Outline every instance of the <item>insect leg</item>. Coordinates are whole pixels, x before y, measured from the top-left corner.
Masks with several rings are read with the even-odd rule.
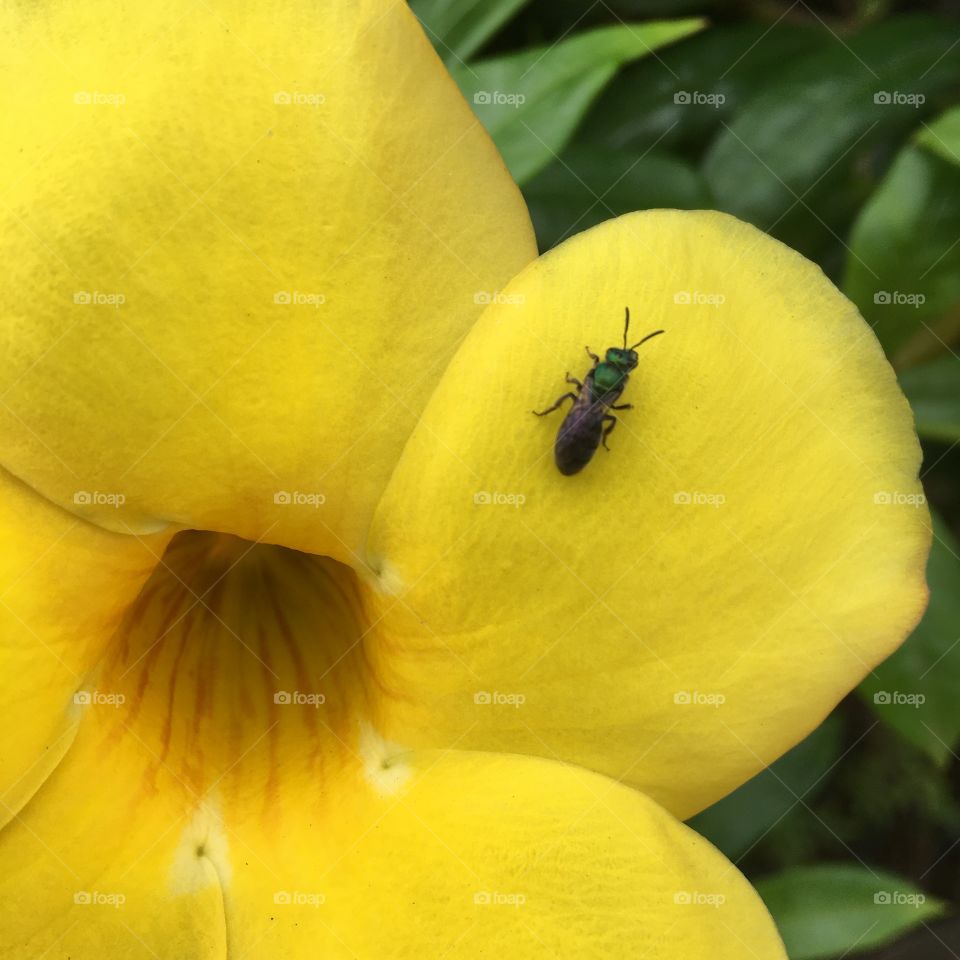
[[[543,411],[531,411],[538,416],[543,416],[559,408],[564,401],[568,399],[575,401],[577,400],[576,394],[569,392],[563,395],[550,407]]]
[[[607,443],[607,438],[618,422],[616,417],[611,414],[605,414],[602,419],[604,423],[608,423],[609,425],[605,427],[602,436],[602,443],[605,449],[609,451],[610,449]]]
[[[591,358],[593,362],[593,367],[600,363],[600,357],[596,354],[592,352],[588,345],[585,348],[587,355]]]
[[[626,410],[633,409],[633,404],[629,403],[617,405],[610,405],[609,409],[616,410]]]
[[[583,383],[574,377],[571,376],[569,372],[567,372],[566,377],[566,382],[575,385],[579,393],[583,388]]]

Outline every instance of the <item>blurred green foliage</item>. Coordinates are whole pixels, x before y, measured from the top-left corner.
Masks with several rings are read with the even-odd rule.
[[[759,883],[758,890],[775,917],[791,960],[822,960],[844,954],[853,946],[864,948],[885,942],[903,931],[923,923],[926,919],[943,913],[944,906],[899,877],[876,872],[865,865],[843,864],[818,864],[784,871]]]
[[[816,261],[855,303],[876,332],[914,408],[925,455],[922,476],[935,516],[935,540],[928,567],[931,596],[928,612],[904,646],[869,676],[807,740],[691,823],[752,878],[778,921],[793,960],[836,957],[943,958],[960,956],[960,757],[960,226],[960,20],[948,5],[859,0],[820,3],[764,1],[732,5],[704,0],[611,0],[590,5],[574,0],[411,0],[427,34],[498,145],[527,199],[542,251],[611,216],[651,207],[716,208],[748,220]]]

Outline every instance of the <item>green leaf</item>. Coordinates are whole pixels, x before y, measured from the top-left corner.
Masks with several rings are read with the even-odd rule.
[[[960,358],[951,354],[926,365],[909,369],[900,374],[901,387],[910,401],[915,417],[917,431],[921,436],[950,443],[960,440]]]
[[[716,139],[703,165],[707,179],[724,209],[769,230],[791,211],[806,203],[816,206],[816,194],[871,160],[874,150],[913,129],[924,115],[936,109],[936,98],[947,94],[960,77],[960,58],[948,55],[955,38],[954,23],[930,17],[900,15],[871,26],[847,41],[841,38],[774,75]]]
[[[960,738],[960,658],[960,546],[941,519],[934,515],[934,539],[927,566],[927,578],[930,589],[930,604],[917,628],[900,649],[873,670],[860,686],[858,691],[880,719],[939,763],[948,761],[951,749]]]
[[[465,61],[473,54],[504,24],[530,0],[442,0],[410,0],[410,7],[421,22],[427,34],[441,58],[448,64]]]
[[[792,868],[755,883],[756,887],[776,922],[791,960],[817,960],[845,955],[848,951],[861,950],[887,943],[928,919],[943,914],[944,904],[926,895],[907,881],[890,874],[875,872],[865,867],[845,864],[821,864],[813,866]]]
[[[698,209],[709,205],[709,196],[699,173],[691,166],[673,157],[651,154],[643,156],[626,151],[613,152],[608,148],[574,144],[560,158],[527,183],[523,190],[536,230],[541,251],[545,251],[570,235],[584,230],[606,219],[636,210],[658,207]]]
[[[925,125],[918,135],[917,142],[952,163],[960,165],[960,107],[955,107],[942,115],[935,121],[929,125]]]
[[[662,55],[627,65],[597,99],[574,138],[577,143],[632,149],[640,153],[648,149],[700,151],[724,121],[729,121],[746,101],[786,65],[834,40],[826,31],[799,25],[784,19],[773,24],[750,23],[716,27],[692,36],[663,51]],[[710,102],[693,103],[695,94],[713,98]]]
[[[689,825],[716,846],[732,861],[740,858],[802,800],[808,804],[826,783],[827,776],[841,752],[841,722],[839,716],[831,715],[822,725],[770,767],[758,774],[731,794],[688,821]]]
[[[516,181],[522,184],[550,162],[563,149],[587,109],[621,64],[648,54],[677,39],[701,29],[703,22],[700,18],[605,27],[585,32],[554,44],[451,69],[452,75],[495,141]]]
[[[892,358],[914,338],[939,324],[960,301],[960,206],[960,167],[921,147],[910,144],[900,152],[885,179],[858,216],[849,238],[850,253],[842,285],[845,293],[855,302]]]

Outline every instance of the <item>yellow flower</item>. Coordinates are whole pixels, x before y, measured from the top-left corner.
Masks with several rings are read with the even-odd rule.
[[[0,667],[0,957],[580,957],[782,958],[768,913],[737,870],[680,822],[747,779],[813,728],[845,692],[907,635],[924,607],[928,517],[916,507],[918,450],[908,409],[870,329],[813,265],[752,228],[717,213],[647,212],[608,222],[537,260],[526,210],[495,151],[401,2],[138,4],[69,0],[44,8],[18,3],[3,8],[3,303]],[[562,478],[550,456],[557,422],[532,417],[588,365],[583,349],[619,344],[624,306],[631,307],[636,338],[660,326],[623,398],[635,406],[583,474]]]

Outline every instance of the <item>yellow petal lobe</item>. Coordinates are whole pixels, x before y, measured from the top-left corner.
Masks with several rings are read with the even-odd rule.
[[[112,529],[152,532],[168,523],[229,532],[354,561],[383,486],[440,373],[489,296],[536,254],[525,206],[494,147],[440,63],[406,4],[397,0],[351,2],[194,5],[183,0],[123,7],[101,0],[68,0],[46,9],[12,2],[0,13],[0,34],[7,75],[0,97],[6,132],[0,145],[3,216],[0,256],[13,267],[0,293],[6,335],[0,358],[0,461],[54,502]]]
[[[926,603],[924,564],[930,541],[929,519],[917,475],[920,453],[910,411],[872,331],[814,264],[753,228],[719,212],[648,211],[612,220],[569,241],[524,269],[486,311],[446,372],[401,460],[377,514],[368,548],[371,564],[381,571],[381,593],[371,613],[383,638],[373,653],[386,690],[384,735],[414,745],[515,751],[578,763],[636,785],[683,819],[727,793],[808,733],[871,667],[894,650],[916,623]],[[554,439],[566,411],[537,415],[590,370],[585,344],[596,353],[623,344],[625,306],[633,316],[627,345],[660,328],[667,331],[639,348],[639,363],[624,391],[616,428],[582,473],[563,477],[553,462]]]

